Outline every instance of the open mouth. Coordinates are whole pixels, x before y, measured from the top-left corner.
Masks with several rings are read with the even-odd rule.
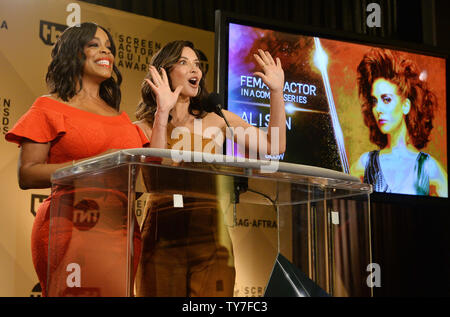
[[[199,79],[197,78],[192,78],[188,80],[189,83],[194,86],[197,86],[199,82]]]

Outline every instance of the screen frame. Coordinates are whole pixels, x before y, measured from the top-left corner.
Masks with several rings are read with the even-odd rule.
[[[327,29],[302,25],[296,25],[292,23],[247,15],[238,14],[220,10],[215,10],[215,55],[214,78],[214,91],[222,96],[224,103],[222,108],[227,109],[228,69],[229,24],[232,23],[265,29],[307,36],[313,36],[327,39],[372,46],[442,58],[445,59],[446,67],[446,110],[447,132],[447,175],[449,170],[449,122],[450,78],[449,74],[450,70],[450,52],[431,46],[417,43],[405,42],[373,36],[351,33],[346,31]],[[380,202],[427,204],[448,205],[449,198],[439,197],[376,192],[371,193],[371,201]],[[226,151],[226,145],[223,150]],[[449,179],[447,186],[449,187]]]

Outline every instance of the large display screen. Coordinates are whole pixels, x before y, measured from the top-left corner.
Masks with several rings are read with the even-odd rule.
[[[219,93],[223,94],[226,108],[256,127],[267,127],[270,119],[270,91],[260,78],[252,74],[259,69],[253,55],[260,49],[269,51],[274,58],[280,58],[285,74],[284,97],[286,113],[287,143],[286,151],[279,156],[280,161],[322,167],[349,173],[374,186],[374,191],[391,193],[448,197],[447,160],[447,133],[446,58],[433,55],[412,53],[408,51],[327,38],[281,31],[274,27],[260,27],[254,23],[230,22],[223,28],[227,31],[221,34],[221,47],[218,53],[226,62],[217,75],[222,79],[224,84],[219,87]]]

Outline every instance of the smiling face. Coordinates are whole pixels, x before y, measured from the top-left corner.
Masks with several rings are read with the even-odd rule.
[[[382,78],[378,78],[373,82],[371,94],[372,98],[372,111],[380,131],[384,134],[390,134],[401,127],[402,122],[404,122],[404,117],[409,111],[409,106],[407,100],[403,98],[399,95],[397,85],[389,81]]]
[[[100,81],[104,81],[112,76],[114,57],[110,50],[111,48],[111,44],[107,34],[100,28],[98,28],[93,38],[85,45],[84,49],[84,53],[86,57],[83,70],[83,76],[90,76],[98,78]]]
[[[200,81],[202,77],[202,72],[200,66],[200,62],[194,50],[189,47],[184,47],[182,51],[181,56],[175,64],[171,68],[169,74],[173,90],[174,89],[179,86],[183,87],[181,94],[188,97],[195,97],[199,92],[199,87]]]

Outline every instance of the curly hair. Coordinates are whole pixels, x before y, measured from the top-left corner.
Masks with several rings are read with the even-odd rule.
[[[387,135],[383,134],[377,126],[377,122],[373,114],[372,109],[374,105],[372,94],[372,86],[374,81],[379,78],[383,78],[395,84],[398,92],[403,98],[409,98],[411,106],[409,112],[405,117],[405,121],[408,133],[412,143],[417,149],[422,149],[429,141],[429,136],[433,127],[434,112],[437,105],[437,99],[434,93],[429,90],[426,81],[421,80],[418,68],[414,62],[406,58],[398,52],[379,48],[374,48],[367,52],[364,56],[357,68],[357,81],[359,89],[359,94],[363,101],[361,108],[365,125],[369,128],[370,134],[370,141],[383,149],[387,144]]]
[[[110,51],[115,58],[116,52],[116,48],[111,34],[104,28],[94,23],[86,22],[76,26],[67,28],[60,36],[54,46],[51,53],[52,60],[50,62],[46,76],[46,82],[50,93],[56,93],[60,98],[66,102],[77,94],[82,88],[82,83],[83,69],[86,58],[84,51],[85,45],[94,38],[97,28],[101,28],[106,33],[111,44]],[[119,111],[121,96],[120,85],[122,81],[122,77],[118,68],[113,64],[113,71],[117,79],[112,76],[101,83],[100,88],[99,95],[108,105]],[[77,92],[77,85],[79,82],[79,89]]]
[[[200,60],[200,54],[194,47],[193,43],[189,41],[178,40],[170,42],[160,49],[152,58],[150,62],[157,70],[164,68],[169,78],[169,84],[172,90],[174,89],[170,79],[170,72],[172,67],[177,63],[181,56],[183,48],[188,47],[192,49]],[[151,88],[145,80],[143,80],[141,91],[141,96],[142,98],[137,107],[135,114],[138,120],[142,120],[144,119],[153,125],[154,118],[157,108],[156,98]],[[200,92],[196,97],[191,97],[188,112],[196,118],[202,118],[207,114],[203,106],[203,102],[208,95],[205,82],[205,73],[203,69],[201,69],[203,74],[199,84]],[[150,71],[146,74],[145,78],[151,79]],[[172,117],[169,114],[169,123]]]

